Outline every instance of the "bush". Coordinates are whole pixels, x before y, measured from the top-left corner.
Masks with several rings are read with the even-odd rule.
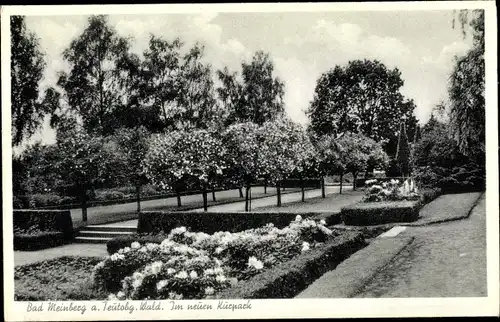
[[[421,197],[422,204],[426,204],[432,201],[438,197],[442,194],[441,189],[437,188],[428,188],[420,190],[419,195],[420,193]]]
[[[293,213],[277,212],[244,212],[228,213],[206,212],[167,212],[147,211],[139,214],[138,229],[139,234],[147,234],[168,233],[173,229],[180,226],[184,226],[192,231],[203,232],[210,234],[220,231],[238,232],[248,229],[261,227],[269,223],[273,223],[277,227],[286,227],[297,215]],[[301,213],[301,216],[305,218],[319,214],[317,213]]]
[[[58,195],[54,194],[33,194],[32,196],[31,194],[32,205],[35,207],[43,207],[52,205],[56,205],[60,204],[62,198]]]
[[[373,225],[384,224],[394,222],[411,222],[417,220],[419,216],[419,210],[421,207],[421,200],[417,201],[403,201],[381,202],[361,203],[342,208],[341,213],[342,221],[347,225]]]
[[[184,227],[174,228],[160,244],[146,243],[145,245],[135,242],[110,256],[96,266],[93,272],[93,280],[100,289],[113,292],[120,291],[115,295],[119,299],[178,299],[182,298],[189,299],[209,298],[216,292],[227,288],[295,257],[302,253],[318,248],[336,237],[335,233],[325,227],[323,223],[298,217],[286,227],[280,229],[271,224],[262,227],[235,233],[225,232],[217,232],[211,235],[199,232],[190,232]]]
[[[116,200],[125,198],[125,194],[122,192],[114,190],[106,190],[102,191],[96,191],[96,195],[95,198],[98,202],[99,201]]]
[[[73,237],[73,226],[70,211],[66,210],[14,210],[13,214],[14,234],[14,249],[25,250],[39,249],[56,246],[72,239]]]
[[[325,273],[333,269],[340,263],[348,257],[366,245],[361,233],[348,231],[344,231],[342,235],[318,248],[313,249],[309,252],[300,255],[286,262],[280,264],[230,288],[216,295],[217,298],[226,299],[233,299],[237,298],[244,299],[285,298],[292,298],[298,294],[314,281]]]
[[[108,241],[106,245],[108,254],[112,254],[116,253],[120,249],[122,249],[126,247],[130,247],[133,242],[138,242],[141,244],[145,244],[150,243],[159,244],[169,235],[165,234],[135,234],[131,235],[125,235],[116,237]]]

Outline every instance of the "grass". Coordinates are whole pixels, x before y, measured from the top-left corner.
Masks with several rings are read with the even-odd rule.
[[[58,258],[21,266],[15,267],[14,279],[15,293],[14,297],[16,301],[36,301],[59,300],[90,300],[103,299],[107,296],[92,289],[92,284],[90,278],[93,267],[102,260],[102,258],[94,257],[64,256]]]
[[[326,198],[319,197],[307,199],[305,202],[300,201],[288,203],[280,207],[272,206],[259,208],[254,210],[256,212],[291,212],[295,213],[308,212],[339,212],[343,207],[361,201],[365,193],[361,191],[345,191],[341,194],[331,194],[326,196]]]
[[[430,221],[435,222],[441,222],[466,218],[470,215],[470,212],[482,194],[482,192],[474,192],[472,193],[446,194],[439,197],[432,202],[424,206],[420,211],[420,216],[419,221],[426,222]]]

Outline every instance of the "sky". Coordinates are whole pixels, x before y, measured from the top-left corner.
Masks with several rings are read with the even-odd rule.
[[[171,40],[178,37],[189,47],[198,42],[205,46],[205,60],[213,65],[214,70],[227,66],[232,71],[241,72],[241,62],[250,60],[255,51],[262,50],[269,53],[275,65],[275,74],[285,82],[285,109],[292,119],[303,124],[307,124],[307,117],[304,112],[313,98],[314,87],[320,75],[337,65],[345,65],[352,59],[378,59],[389,68],[399,68],[405,83],[401,91],[406,97],[414,100],[417,106],[415,113],[422,124],[427,121],[434,106],[447,97],[447,79],[452,70],[454,57],[465,53],[471,46],[471,39],[464,39],[460,30],[452,28],[453,11],[410,11],[302,12],[176,14],[141,15],[109,15],[109,22],[121,36],[132,37],[132,51],[140,55],[146,47],[151,33]],[[26,17],[27,28],[36,33],[48,64],[40,87],[52,86],[57,80],[57,72],[69,68],[60,55],[69,45],[70,41],[82,33],[87,23],[88,16],[30,16]],[[55,141],[55,132],[49,127],[47,118],[42,129],[31,138],[31,142],[40,140],[48,144]]]

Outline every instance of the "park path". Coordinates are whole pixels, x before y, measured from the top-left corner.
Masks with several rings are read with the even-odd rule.
[[[413,241],[381,271],[375,275],[372,279],[356,297],[370,298],[379,297],[456,297],[487,296],[486,281],[486,213],[485,195],[483,194],[467,219],[429,226],[417,227],[409,227],[397,236],[400,237],[414,237]]]
[[[208,207],[208,212],[239,212],[245,210],[245,201],[227,204],[219,205]],[[258,208],[276,205],[277,201],[277,196],[266,197],[257,199],[251,201],[251,210]],[[300,191],[298,192],[288,193],[281,196],[282,205],[293,202],[300,201],[302,196]],[[319,197],[321,196],[321,189],[314,189],[305,191],[305,198],[308,199]],[[337,193],[340,191],[338,186],[325,186],[325,190],[326,194],[330,194]],[[194,209],[193,212],[198,212],[203,211],[203,209]],[[344,186],[346,190],[352,189],[352,187],[348,187]],[[254,195],[253,188],[252,189],[252,195]]]
[[[136,201],[130,203],[92,207],[88,208],[88,224],[100,224],[100,217],[108,217],[115,216],[118,220],[125,215],[130,214],[132,217],[136,213],[137,207]],[[141,209],[147,211],[169,208],[175,208],[177,205],[177,201],[176,196],[172,197],[160,199],[141,201]],[[222,201],[241,200],[238,189],[233,189],[231,190],[217,191],[215,194],[218,202]],[[190,195],[182,196],[182,205],[185,206],[200,204],[203,200],[202,194]],[[71,215],[74,225],[78,227],[81,223],[82,217],[82,213],[81,209],[71,209]],[[259,186],[260,187],[253,187],[252,189],[254,197],[259,197],[264,195],[264,188]],[[267,194],[273,194],[275,189],[272,188],[268,188]],[[209,205],[212,199],[211,193],[208,193]]]
[[[14,266],[23,265],[34,263],[41,261],[54,259],[59,257],[68,256],[79,256],[100,257],[104,257],[108,255],[105,244],[70,244],[36,251],[14,251]]]

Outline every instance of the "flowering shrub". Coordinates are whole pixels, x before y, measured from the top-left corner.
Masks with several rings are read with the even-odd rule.
[[[402,184],[400,184],[400,180],[392,179],[390,181],[380,182],[376,179],[373,179],[365,181],[366,189],[366,194],[363,200],[366,202],[396,201],[405,200],[417,200],[421,197],[417,192],[417,190],[412,180],[408,180]]]
[[[239,280],[245,280],[259,273],[263,270],[290,259],[315,247],[320,246],[334,234],[324,226],[324,221],[318,223],[312,220],[304,220],[299,216],[288,226],[280,230],[271,224],[265,226],[236,233],[218,232],[211,235],[201,232],[190,232],[184,227],[174,228],[160,244],[149,243],[144,246],[135,241],[130,247],[123,248],[95,266],[92,277],[95,286],[99,289],[111,292],[110,299],[193,299],[210,298],[217,292],[236,284]]]

